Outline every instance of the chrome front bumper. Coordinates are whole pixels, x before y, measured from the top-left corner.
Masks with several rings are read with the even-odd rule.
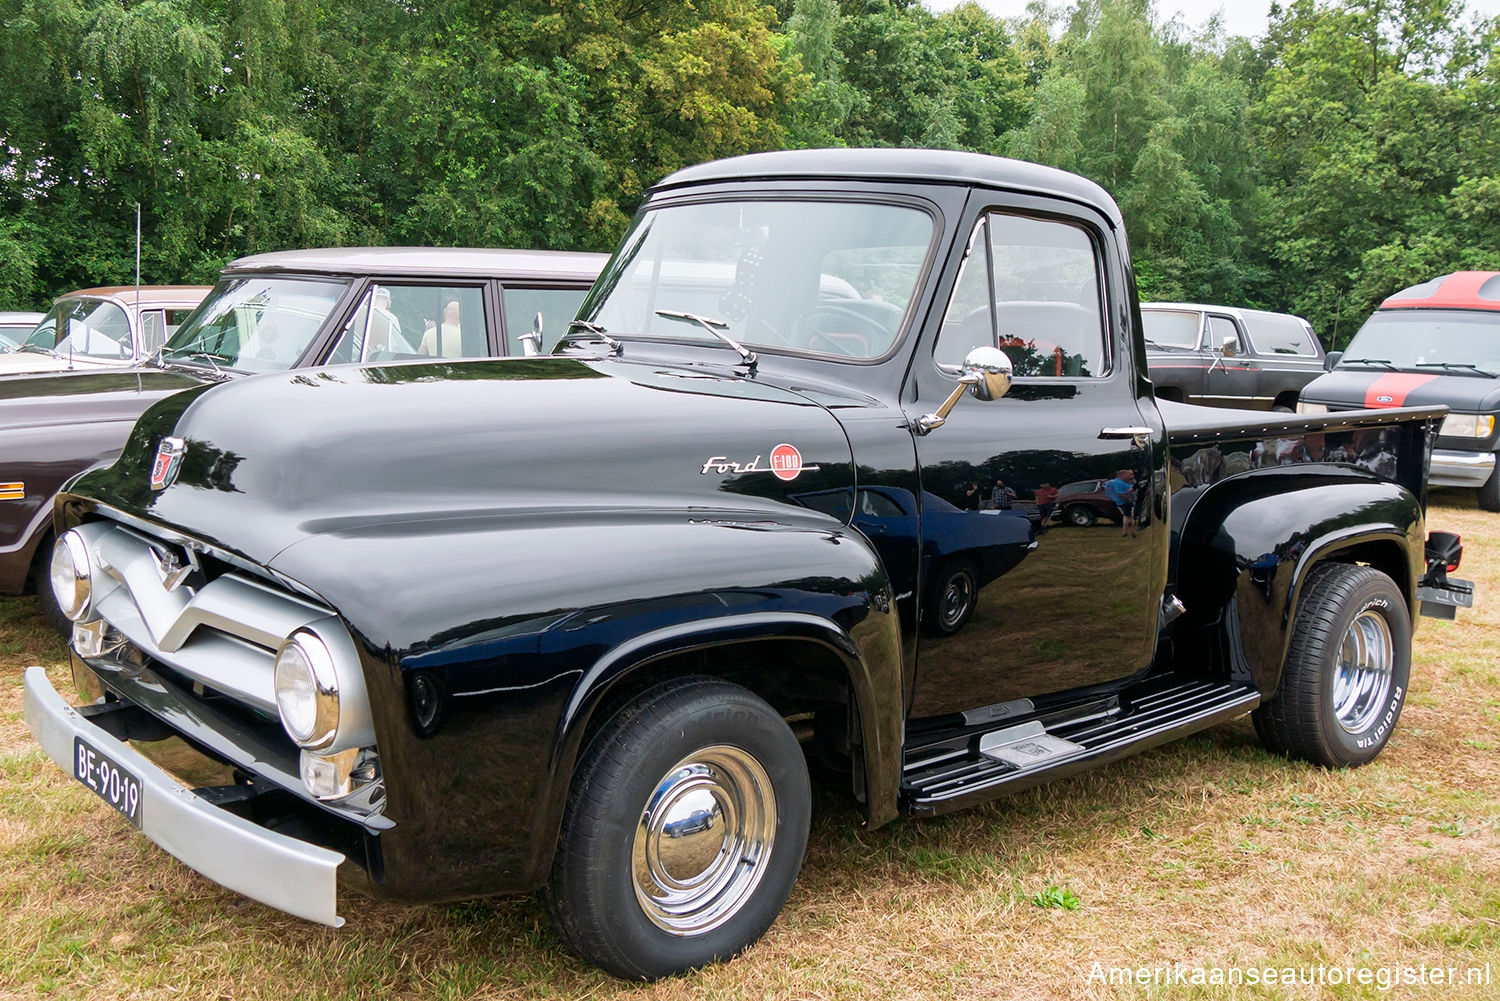
[[[74,738],[79,737],[135,774],[141,785],[140,821],[143,833],[169,854],[214,882],[262,903],[310,921],[336,927],[344,923],[337,913],[337,869],[345,858],[342,854],[270,831],[206,801],[178,783],[166,771],[71,708],[57,692],[40,666],[25,669],[24,717],[34,737],[49,756],[69,774],[73,775]]]
[[[1434,449],[1431,456],[1428,483],[1433,486],[1481,487],[1488,480],[1495,467],[1496,455],[1490,452],[1468,452],[1443,449]]]

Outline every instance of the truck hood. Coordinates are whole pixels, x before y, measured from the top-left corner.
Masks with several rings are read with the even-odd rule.
[[[77,354],[71,358],[66,355],[60,357],[28,351],[13,351],[0,355],[0,376],[26,374],[55,373],[73,371],[98,371],[102,368],[129,364],[129,359],[105,360]]]
[[[1375,408],[1444,405],[1461,412],[1476,413],[1491,412],[1500,407],[1500,380],[1469,374],[1445,374],[1432,369],[1421,371],[1392,371],[1350,368],[1331,371],[1319,377],[1305,387],[1301,394],[1302,400],[1344,407]]]
[[[395,524],[502,518],[541,520],[631,512],[728,512],[755,520],[791,515],[825,519],[798,503],[798,497],[853,486],[850,446],[837,420],[825,408],[787,389],[706,371],[627,362],[546,357],[405,365],[349,366],[258,376],[178,394],[155,404],[138,422],[118,462],[76,480],[68,493],[171,527],[264,566],[289,545],[322,533],[361,535]],[[150,483],[159,448],[168,437],[183,439],[185,451],[162,489]]]
[[[167,395],[201,385],[201,381],[187,375],[156,369],[89,369],[57,374],[0,378],[0,432],[39,428],[44,426],[117,421],[135,421],[150,403]]]

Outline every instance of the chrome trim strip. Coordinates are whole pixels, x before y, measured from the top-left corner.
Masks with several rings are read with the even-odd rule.
[[[1435,448],[1432,453],[1428,481],[1431,486],[1482,487],[1496,467],[1496,455],[1490,452],[1464,452]]]
[[[58,695],[41,667],[26,668],[24,715],[32,734],[51,759],[71,775],[74,738],[79,736],[132,772],[141,781],[141,831],[171,856],[218,884],[274,908],[314,922],[339,928],[344,922],[337,914],[337,867],[346,859],[342,854],[270,831],[213,805],[180,785],[159,767],[76,712]]]

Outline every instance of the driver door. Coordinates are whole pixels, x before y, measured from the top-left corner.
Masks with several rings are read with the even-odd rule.
[[[1109,319],[1130,315],[1123,263],[1109,257],[1115,245],[1104,225],[1057,210],[1047,213],[995,206],[979,214],[943,318],[913,361],[916,393],[907,416],[931,413],[954,388],[962,359],[976,346],[997,345],[1011,358],[1015,381],[1005,397],[987,402],[963,395],[941,426],[916,438],[923,501],[921,519],[920,634],[912,716],[918,719],[1112,682],[1136,673],[1151,663],[1168,540],[1160,494],[1164,433],[1154,405],[1121,352],[1126,342]],[[1124,504],[1113,505],[1092,523],[1040,522],[1034,498],[1040,489],[1116,480],[1131,484]],[[1010,509],[992,502],[998,485],[1017,494]]]

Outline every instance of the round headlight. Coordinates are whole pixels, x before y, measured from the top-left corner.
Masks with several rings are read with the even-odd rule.
[[[280,717],[286,731],[300,747],[318,749],[331,745],[337,733],[339,721],[339,692],[332,656],[322,641],[310,632],[300,629],[285,640],[277,652],[274,668],[275,696]]]
[[[88,615],[92,592],[91,579],[91,563],[85,542],[77,532],[70,530],[62,535],[55,543],[51,559],[49,577],[54,596],[63,614],[71,621],[80,622]]]

